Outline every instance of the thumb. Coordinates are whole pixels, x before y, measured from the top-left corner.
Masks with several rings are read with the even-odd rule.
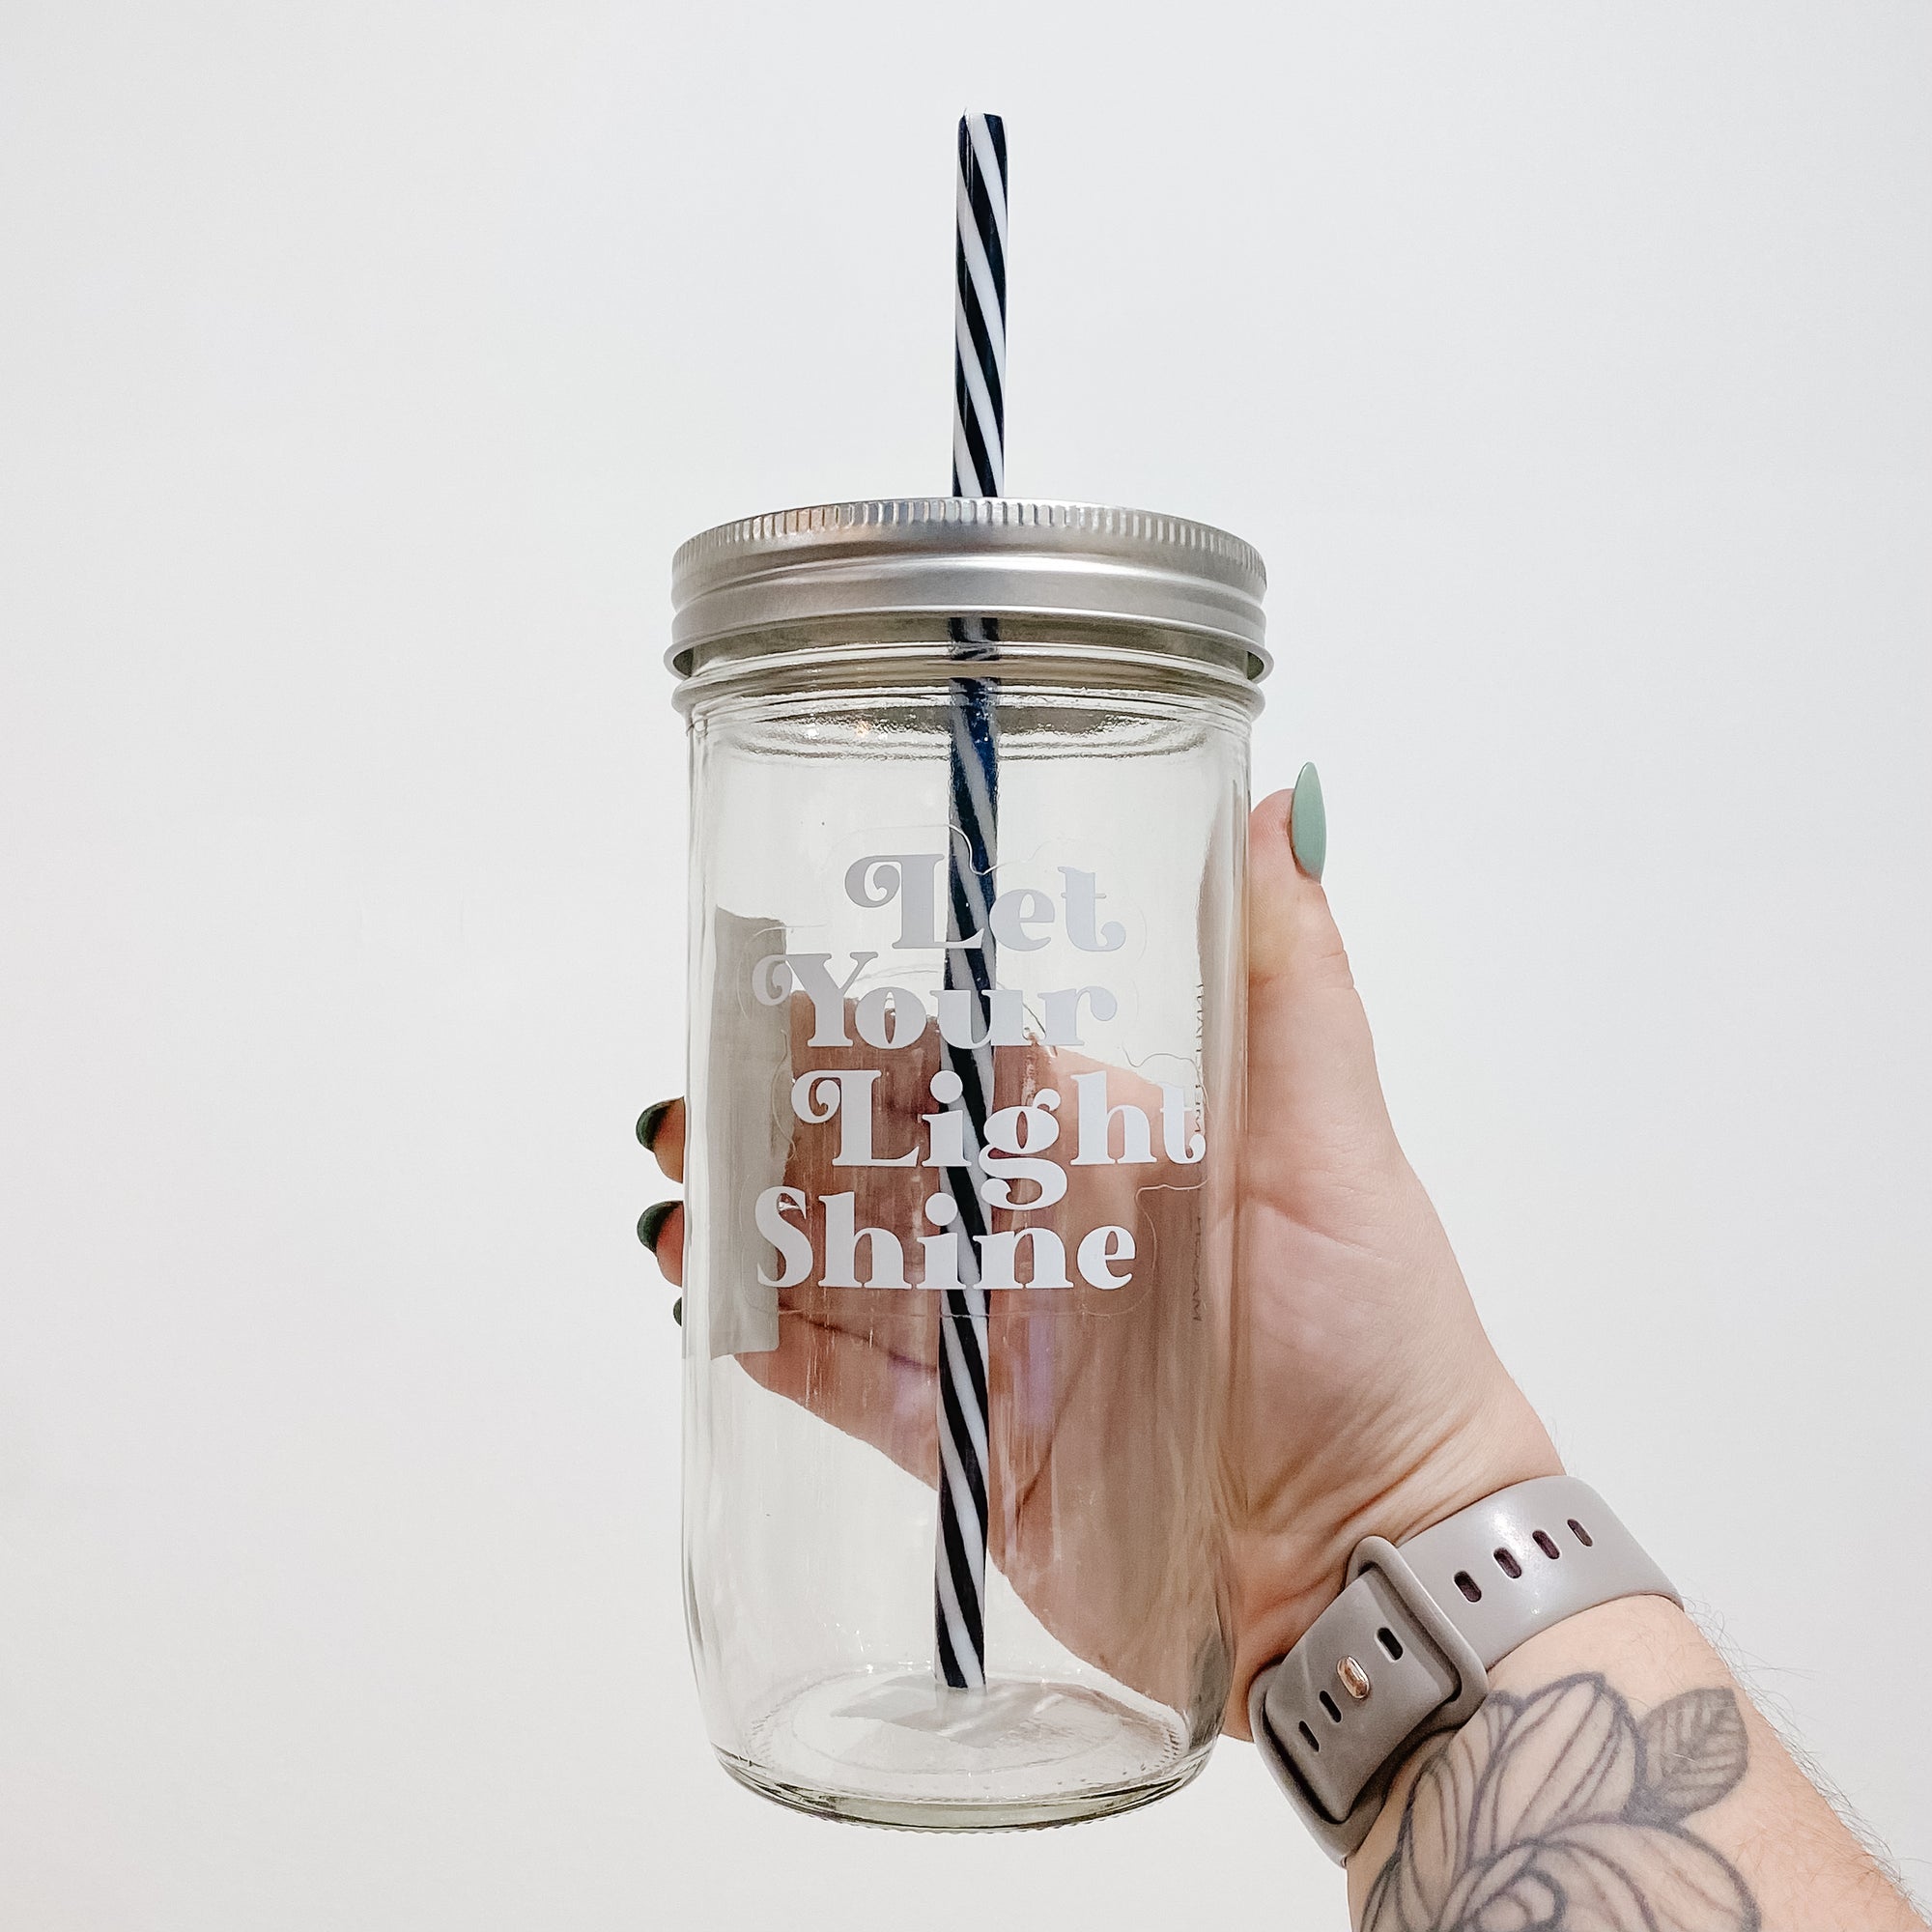
[[[1320,875],[1325,852],[1325,808],[1316,768],[1308,764],[1292,790],[1274,792],[1253,810],[1249,830],[1249,1142],[1258,1151],[1284,1156],[1274,1170],[1292,1189],[1345,1178],[1345,1173],[1402,1161],[1382,1095],[1370,1028]]]

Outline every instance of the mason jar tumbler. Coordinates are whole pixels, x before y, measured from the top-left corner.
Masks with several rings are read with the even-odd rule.
[[[672,666],[691,748],[689,1119],[686,1166],[684,1568],[691,1647],[710,1738],[731,1775],[781,1803],[872,1823],[964,1829],[1059,1823],[1144,1803],[1182,1784],[1206,1762],[1229,1688],[1218,1432],[1229,1348],[1236,1151],[1244,1099],[1243,889],[1249,728],[1264,673],[1261,560],[1244,542],[1198,524],[1142,512],[1021,500],[931,498],[842,503],[739,521],[692,539],[674,559]]]

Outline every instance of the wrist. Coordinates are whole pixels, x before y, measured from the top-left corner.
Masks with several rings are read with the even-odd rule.
[[[1596,1672],[1617,1683],[1646,1709],[1692,1683],[1708,1681],[1723,1668],[1684,1609],[1664,1597],[1639,1596],[1619,1599],[1580,1612],[1532,1636],[1488,1671],[1491,1694],[1522,1695],[1577,1672]],[[1396,1850],[1401,1824],[1419,1773],[1439,1752],[1452,1747],[1459,1732],[1425,1739],[1408,1756],[1391,1783],[1369,1835],[1347,1862],[1351,1912],[1358,1921],[1361,1897]]]
[[[1226,1726],[1236,1737],[1248,1738],[1247,1700],[1253,1678],[1289,1651],[1343,1589],[1350,1556],[1366,1536],[1379,1536],[1397,1546],[1484,1498],[1522,1482],[1564,1472],[1547,1431],[1520,1393],[1497,1368],[1501,1387],[1435,1433],[1422,1453],[1390,1461],[1291,1509],[1293,1526],[1241,1553],[1236,1568],[1243,1591],[1236,1605],[1236,1655]],[[1312,1520],[1324,1525],[1311,1537],[1306,1528]]]
[[[1468,1730],[1477,1737],[1519,1707],[1508,1693],[1495,1691],[1487,1674],[1535,1635],[1598,1605],[1639,1593],[1677,1599],[1670,1581],[1596,1491],[1574,1477],[1533,1478],[1487,1496],[1397,1546],[1381,1536],[1366,1537],[1350,1558],[1346,1587],[1279,1663],[1254,1679],[1249,1718],[1264,1762],[1318,1841],[1340,1861],[1356,1853],[1378,1820],[1388,1787],[1410,1751],[1434,1735]]]
[[[1399,1773],[1369,1833],[1348,1862],[1351,1920],[1368,1932],[1470,1922],[1454,1905],[1480,1893],[1498,1924],[1571,1923],[1565,1901],[1575,1897],[1591,1923],[1693,1926],[1700,1932],[1748,1932],[1768,1921],[1807,1926],[1859,1926],[1872,1932],[1925,1932],[1890,1878],[1805,1777],[1689,1616],[1667,1600],[1644,1595],[1605,1603],[1542,1630],[1492,1666],[1485,1707],[1458,1732],[1424,1743]]]

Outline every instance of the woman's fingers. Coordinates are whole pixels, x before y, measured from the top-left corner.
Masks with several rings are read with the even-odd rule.
[[[1249,827],[1249,1164],[1278,1165],[1283,1183],[1299,1193],[1334,1179],[1338,1167],[1354,1177],[1401,1161],[1380,1087],[1368,1022],[1318,871],[1326,838],[1312,840],[1306,821],[1321,810],[1310,774],[1293,791],[1276,792],[1254,809]]]
[[[637,1123],[637,1134],[641,1145],[654,1155],[667,1178],[679,1183],[683,1180],[686,1127],[686,1106],[683,1097],[657,1102],[643,1111]]]
[[[665,1201],[644,1209],[638,1225],[639,1237],[652,1255],[660,1270],[671,1284],[682,1287],[683,1283],[683,1257],[685,1215],[682,1202]]]
[[[686,1122],[686,1107],[682,1096],[655,1103],[643,1111],[637,1122],[637,1139],[655,1158],[668,1179],[683,1181]],[[681,1202],[662,1201],[646,1208],[637,1224],[639,1236],[668,1282],[682,1287],[685,1215]],[[682,1321],[682,1298],[674,1306],[673,1315]]]

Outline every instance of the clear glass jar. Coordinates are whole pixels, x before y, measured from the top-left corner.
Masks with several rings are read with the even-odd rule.
[[[1232,536],[1169,518],[1003,499],[833,505],[724,526],[683,547],[674,569],[676,701],[689,717],[693,800],[685,1314],[685,1568],[691,1646],[712,1743],[731,1775],[784,1804],[879,1824],[962,1828],[1057,1823],[1146,1803],[1194,1776],[1216,1736],[1229,1680],[1218,1461],[1244,1052],[1242,895],[1249,730],[1262,673],[1260,558]]]

